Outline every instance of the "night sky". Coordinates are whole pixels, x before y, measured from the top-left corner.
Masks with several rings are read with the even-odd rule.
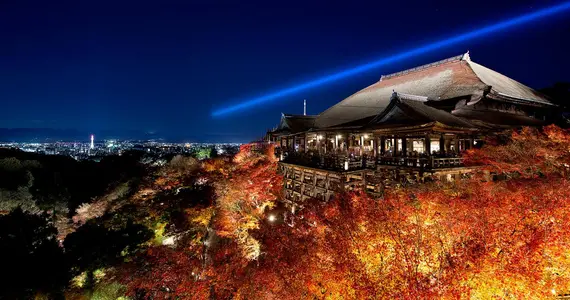
[[[281,112],[302,114],[304,98],[308,100],[308,114],[316,114],[379,79],[382,75],[464,53],[469,50],[473,60],[534,88],[542,88],[560,81],[570,81],[570,13],[565,13],[500,33],[450,47],[334,83],[219,118],[210,117],[213,110],[297,83],[373,60],[432,41],[561,2],[545,0],[487,1],[320,1],[130,1],[7,1],[0,1],[0,128],[45,128],[74,129],[87,134],[104,130],[150,132],[166,139],[192,141],[248,141],[263,135],[266,129],[277,126]]]

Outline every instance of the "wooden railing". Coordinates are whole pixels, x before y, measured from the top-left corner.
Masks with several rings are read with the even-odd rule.
[[[307,153],[288,153],[283,156],[283,162],[288,163],[296,164],[309,167],[339,171],[344,171],[357,170],[365,168],[373,168],[377,166],[374,157],[367,158],[365,157],[347,157],[346,155],[338,154],[330,154],[322,155]]]
[[[349,160],[348,163],[348,169],[350,170],[354,170],[362,168],[363,164],[363,161],[361,160]]]
[[[432,158],[431,167],[434,168],[448,168],[459,167],[463,166],[463,158],[459,157],[452,157],[450,158]]]
[[[429,157],[425,156],[421,157],[380,157],[376,159],[373,157],[348,157],[344,155],[332,154],[322,155],[306,153],[292,153],[284,157],[283,162],[321,169],[340,171],[350,171],[363,169],[367,168],[372,169],[378,165],[382,165],[406,167],[429,169],[463,167],[463,158],[459,157]]]
[[[383,165],[403,166],[410,167],[422,167],[426,168],[428,164],[428,158],[426,157],[380,157],[378,160],[378,164]]]
[[[447,157],[443,158],[433,157],[381,157],[377,159],[379,165],[390,165],[397,166],[414,167],[430,169],[444,168],[463,167],[463,158],[459,157]]]

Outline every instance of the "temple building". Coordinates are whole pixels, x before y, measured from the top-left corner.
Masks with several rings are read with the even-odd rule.
[[[381,77],[379,81],[359,91],[319,114],[310,116],[282,114],[278,127],[268,133],[267,139],[275,143],[280,162],[280,167],[285,177],[285,192],[287,200],[297,202],[313,197],[327,200],[338,190],[362,188],[372,193],[381,193],[385,187],[404,182],[418,182],[428,178],[439,177],[452,180],[472,171],[463,166],[461,154],[464,150],[481,146],[486,136],[521,126],[540,126],[551,122],[556,115],[557,109],[546,97],[529,87],[472,61],[467,53],[462,55]]]

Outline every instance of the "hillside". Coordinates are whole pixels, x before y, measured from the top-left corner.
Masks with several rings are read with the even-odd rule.
[[[3,283],[7,288],[0,290],[0,299],[23,299],[38,296],[73,299],[288,299],[322,298],[335,299],[546,298],[570,292],[570,256],[567,251],[570,241],[570,151],[570,132],[554,127],[547,127],[541,131],[525,129],[502,139],[489,140],[484,147],[465,154],[466,163],[478,166],[479,171],[460,181],[397,187],[386,191],[380,199],[374,199],[361,192],[340,194],[330,202],[309,201],[292,210],[280,201],[282,181],[272,147],[260,149],[245,144],[236,156],[199,161],[192,157],[176,156],[163,166],[157,166],[135,153],[96,164],[72,162],[60,157],[51,158],[14,152],[3,152],[0,169],[2,195],[9,194],[11,206],[4,205],[4,215],[0,217],[0,250],[3,257],[11,257],[7,270],[14,270]],[[97,185],[81,184],[95,179]],[[23,211],[12,203],[22,202]],[[488,171],[497,175],[489,181]]]

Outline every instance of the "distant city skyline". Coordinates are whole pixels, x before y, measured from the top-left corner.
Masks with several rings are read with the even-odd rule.
[[[168,142],[183,143],[189,142],[194,143],[245,143],[253,141],[239,136],[224,135],[202,136],[169,136],[168,133],[152,132],[152,133],[130,130],[121,131],[119,130],[109,130],[93,131],[73,129],[37,128],[0,128],[0,142],[53,142],[57,141],[72,142],[82,142],[89,143],[91,135],[94,135],[95,143],[105,140],[136,140],[140,141],[157,140]],[[264,135],[260,133],[259,138]]]
[[[176,143],[160,141],[140,141],[118,140],[103,140],[96,142],[90,140],[88,141],[60,142],[0,142],[0,149],[17,149],[26,152],[30,152],[38,154],[67,156],[79,160],[92,160],[99,161],[102,157],[116,155],[121,155],[127,151],[133,150],[142,151],[149,154],[160,156],[181,154],[182,155],[194,155],[201,159],[210,157],[215,151],[215,155],[234,154],[238,151],[240,143]]]

